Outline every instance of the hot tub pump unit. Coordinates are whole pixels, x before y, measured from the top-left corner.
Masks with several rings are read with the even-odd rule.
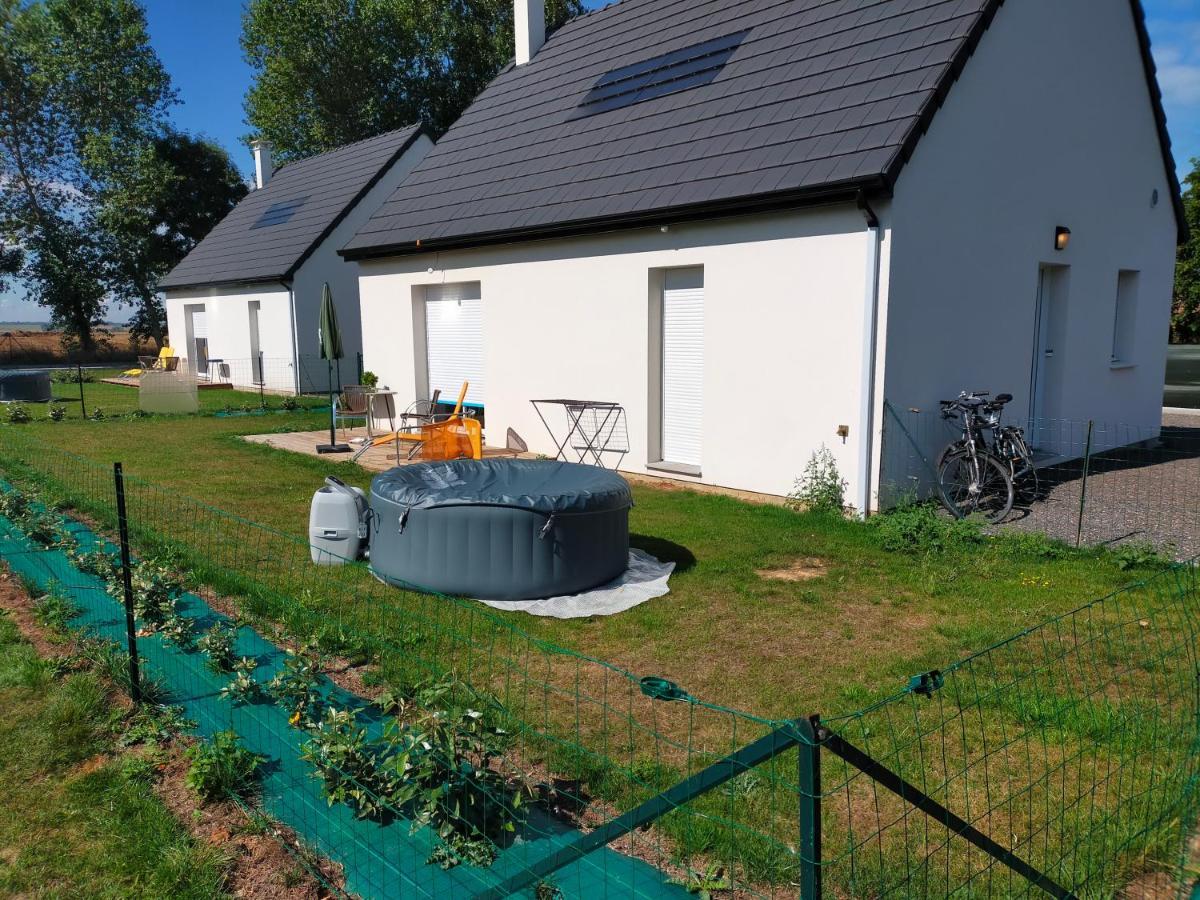
[[[325,485],[314,493],[310,510],[309,533],[311,557],[313,562],[319,565],[340,565],[366,555],[370,531],[370,511],[365,493],[362,489],[347,485],[336,477],[330,476],[325,479]]]

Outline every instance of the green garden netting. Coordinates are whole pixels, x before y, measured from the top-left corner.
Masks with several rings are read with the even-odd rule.
[[[266,680],[277,670],[282,645],[314,640],[346,670],[364,672],[413,701],[426,679],[448,676],[512,735],[500,767],[540,789],[522,840],[504,846],[492,866],[461,865],[446,871],[428,862],[436,837],[410,833],[400,809],[391,822],[363,822],[341,804],[330,805],[298,752],[306,737],[277,706],[218,704],[218,691],[228,680],[150,636],[137,641],[149,666],[176,670],[190,690],[185,706],[205,734],[231,728],[275,762],[264,787],[263,806],[345,869],[348,888],[364,896],[476,896],[515,878],[537,896],[650,897],[708,886],[741,897],[808,896],[860,897],[1025,896],[1110,896],[1147,871],[1182,890],[1192,878],[1182,856],[1195,823],[1200,751],[1196,567],[1180,565],[931,673],[860,711],[813,720],[776,720],[706,702],[582,654],[546,643],[467,601],[387,588],[361,566],[312,567],[306,543],[132,477],[125,481],[134,550],[149,557],[169,552],[188,577],[183,609],[204,625],[220,610],[235,610],[251,624],[239,630],[239,651],[262,657],[253,677]],[[8,429],[0,442],[0,468],[11,483],[58,504],[109,537],[116,522],[111,470]],[[121,608],[93,583],[63,569],[54,549],[37,549],[9,528],[0,555],[28,578],[31,567],[70,586],[115,639],[122,635]],[[616,824],[673,788],[672,800],[660,803],[649,823],[543,877],[541,862],[580,833]],[[787,748],[714,773],[721,760],[763,740]],[[702,789],[679,793],[678,784],[689,778]]]

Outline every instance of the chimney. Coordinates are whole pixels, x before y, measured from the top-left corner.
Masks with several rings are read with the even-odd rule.
[[[528,63],[545,42],[546,37],[544,0],[514,0],[515,52],[515,61],[518,66]]]
[[[262,139],[256,139],[250,144],[254,152],[256,184],[258,189],[262,189],[269,181],[273,172],[272,153],[272,146],[270,142]]]

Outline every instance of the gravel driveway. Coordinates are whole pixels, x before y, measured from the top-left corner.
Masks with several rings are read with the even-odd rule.
[[[1149,543],[1185,559],[1200,554],[1200,415],[1165,415],[1161,438],[1103,452],[1092,457],[1084,491],[1083,460],[1072,460],[1039,470],[1040,485],[1037,496],[1020,500],[1008,527],[1041,531],[1074,544],[1080,529],[1081,494],[1084,498],[1081,537],[1083,544]]]

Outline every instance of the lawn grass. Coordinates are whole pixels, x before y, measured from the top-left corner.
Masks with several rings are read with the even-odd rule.
[[[56,679],[49,663],[21,638],[12,619],[0,611],[0,895],[36,898],[67,897],[112,898],[223,898],[223,863],[216,853],[194,842],[152,792],[149,763],[127,756],[108,756],[114,749],[114,727],[120,719],[102,682],[91,672],[78,672]]]
[[[1110,552],[1059,548],[1048,554],[1043,544],[1014,539],[934,553],[896,553],[883,548],[876,530],[853,521],[752,504],[719,495],[638,484],[630,522],[633,544],[677,563],[669,595],[614,617],[564,621],[497,613],[533,635],[638,672],[670,678],[696,696],[772,718],[805,712],[842,712],[898,690],[912,674],[940,666],[1032,624],[1113,591],[1136,577]],[[104,465],[120,459],[128,474],[297,537],[305,535],[310,497],[328,473],[367,488],[371,475],[352,463],[321,460],[242,441],[241,434],[318,428],[323,420],[320,412],[259,417],[180,417],[94,422],[34,423],[20,428],[27,434]],[[796,581],[772,580],[758,573],[806,560],[816,563],[817,576]]]

